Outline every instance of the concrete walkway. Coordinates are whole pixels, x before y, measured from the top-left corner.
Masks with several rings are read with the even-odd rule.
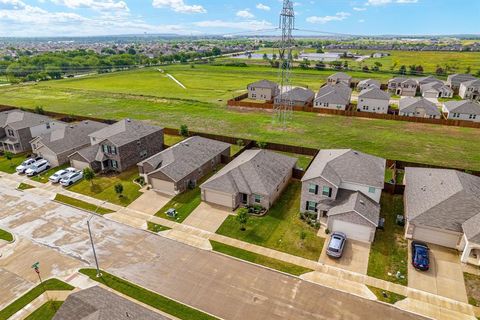
[[[27,317],[39,308],[49,301],[65,301],[66,299],[73,291],[47,291],[38,297],[30,303],[9,318],[9,320],[21,320]]]

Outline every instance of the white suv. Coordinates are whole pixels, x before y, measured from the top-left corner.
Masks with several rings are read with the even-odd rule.
[[[52,175],[49,177],[49,181],[50,181],[53,183],[59,183],[62,178],[66,177],[71,174],[77,171],[76,170],[76,169],[70,167],[70,168],[63,169],[56,172]]]
[[[26,170],[30,168],[35,164],[36,160],[34,159],[28,159],[24,161],[20,165],[16,167],[16,171],[20,174],[24,174]]]
[[[43,159],[34,163],[30,168],[25,171],[25,174],[28,176],[33,176],[49,169],[50,167],[50,165],[48,161]]]
[[[70,174],[60,180],[60,184],[65,187],[70,186],[83,178],[83,172],[79,171],[77,171],[75,172]]]

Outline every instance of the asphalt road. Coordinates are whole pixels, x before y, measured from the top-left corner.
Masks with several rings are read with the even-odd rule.
[[[92,221],[93,232],[98,252],[101,268],[164,295],[193,306],[225,319],[350,319],[420,319],[422,318],[388,305],[368,300],[318,285],[214,253],[201,250],[143,231],[132,228],[97,216]],[[21,236],[75,258],[84,261],[93,262],[86,226],[87,213],[51,202],[48,198],[28,192],[19,192],[0,183],[0,228],[6,228]]]

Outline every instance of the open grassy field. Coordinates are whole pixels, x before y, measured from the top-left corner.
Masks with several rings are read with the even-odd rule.
[[[240,138],[274,142],[318,148],[352,148],[387,158],[480,170],[480,146],[477,142],[480,136],[480,130],[405,122],[320,115],[300,112],[296,113],[286,129],[273,122],[272,112],[231,109],[225,107],[225,99],[241,93],[249,82],[261,78],[276,79],[276,70],[263,67],[219,67],[198,65],[193,69],[189,66],[169,66],[167,71],[188,86],[186,91],[154,69],[148,69],[90,77],[90,78],[55,81],[26,86],[0,87],[0,104],[8,104],[30,108],[40,105],[46,110],[116,119],[128,117],[147,121],[167,127],[179,128],[181,124],[187,124],[190,130],[235,136]],[[316,89],[330,72],[319,72],[311,70],[295,75]]]

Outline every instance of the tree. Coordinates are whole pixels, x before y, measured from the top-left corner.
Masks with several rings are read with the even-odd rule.
[[[10,163],[11,168],[13,165],[11,161],[13,158],[13,153],[9,151],[5,151],[4,154],[4,156]]]
[[[436,71],[436,75],[440,76],[445,75],[445,70],[441,67],[437,67]]]
[[[277,54],[275,53],[273,53],[272,58],[274,60],[278,59],[277,58]]]
[[[303,246],[304,240],[306,239],[307,235],[307,233],[303,230],[301,230],[299,235],[302,246]]]
[[[91,168],[87,167],[88,168],[83,169],[83,177],[84,177],[86,181],[90,182],[90,183],[93,187],[93,179],[95,178],[95,174],[93,170]]]
[[[267,143],[262,141],[257,141],[259,142],[256,142],[258,148],[263,149],[265,149],[267,145]]]
[[[246,225],[248,222],[249,216],[248,211],[249,210],[245,208],[241,208],[238,212],[236,217],[236,221],[240,224],[241,227],[240,228],[241,231],[245,231],[246,229]]]
[[[471,68],[469,65],[466,69],[465,73],[468,74],[472,73],[471,72]]]
[[[217,56],[221,55],[222,52],[221,49],[217,48],[219,47],[214,47],[212,50],[212,55]]]
[[[180,126],[179,132],[181,136],[186,138],[187,137],[189,136],[189,130],[187,125],[185,124],[184,124]]]
[[[115,191],[119,198],[123,197],[123,193],[124,189],[123,185],[120,183],[119,183],[114,186]]]

